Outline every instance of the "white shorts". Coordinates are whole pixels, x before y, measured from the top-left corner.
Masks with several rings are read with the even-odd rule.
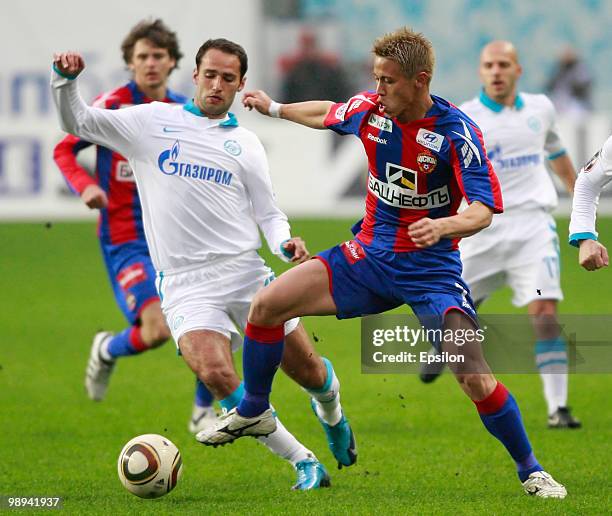
[[[475,302],[483,300],[500,287],[507,285],[513,290],[512,304],[519,307],[524,306],[535,300],[563,300],[563,295],[560,284],[559,242],[554,219],[549,213],[541,210],[528,210],[494,215],[492,225],[473,236],[463,239],[460,243],[461,258],[463,263],[463,277],[470,288],[472,297]]]
[[[221,333],[231,340],[233,352],[239,348],[243,340],[241,333],[245,328],[251,302],[257,291],[274,279],[275,275],[255,250],[229,258],[219,258],[209,262],[202,266],[169,274],[157,275],[156,284],[161,300],[161,307],[177,347],[179,340],[186,332],[196,330],[211,330]],[[285,335],[291,333],[299,323],[299,317],[285,322]]]

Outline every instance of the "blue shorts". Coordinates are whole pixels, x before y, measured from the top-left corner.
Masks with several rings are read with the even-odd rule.
[[[155,285],[156,273],[151,261],[146,243],[142,241],[134,241],[117,245],[109,245],[101,244],[102,252],[108,274],[114,293],[116,301],[129,323],[133,325],[139,322],[141,312],[149,303],[160,300]]]
[[[465,313],[476,322],[476,314],[468,287],[461,277],[462,269],[459,251],[435,251],[426,249],[413,252],[398,253],[369,247],[357,240],[351,240],[322,252],[316,257],[326,265],[329,276],[330,291],[337,307],[337,318],[341,319],[381,313],[405,304],[409,305],[425,328],[439,329],[443,327],[445,314],[450,310],[457,309]]]

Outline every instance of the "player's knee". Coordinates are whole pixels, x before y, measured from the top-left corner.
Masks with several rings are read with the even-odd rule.
[[[473,399],[484,399],[495,388],[495,381],[490,374],[470,373],[456,374],[457,380],[466,394]]]
[[[284,321],[278,317],[278,312],[274,298],[275,297],[264,289],[259,291],[254,298],[251,304],[249,315],[249,321],[256,325],[267,326],[272,326],[280,324]]]
[[[531,316],[540,317],[555,317],[557,312],[557,303],[552,300],[545,300],[532,303],[532,304],[529,308],[529,312]]]
[[[236,376],[234,369],[230,365],[218,362],[207,363],[198,373],[198,377],[208,386],[215,391],[221,391],[226,390],[225,387],[233,382]]]

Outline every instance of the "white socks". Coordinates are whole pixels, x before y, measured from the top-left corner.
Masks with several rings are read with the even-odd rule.
[[[567,407],[568,389],[568,366],[566,344],[563,338],[559,338],[550,340],[541,340],[536,343],[536,363],[542,380],[545,398],[547,403],[549,416],[558,410],[558,407]]]
[[[559,370],[557,373],[545,372],[541,371],[540,374],[543,385],[544,393],[548,408],[548,415],[552,415],[560,407],[567,407],[568,389],[568,381],[567,366],[558,365],[555,367]]]
[[[316,458],[313,452],[308,449],[297,440],[285,427],[277,417],[276,419],[277,429],[267,437],[258,437],[257,440],[262,443],[275,454],[284,459],[288,460],[294,466],[301,461],[310,458]]]
[[[326,380],[321,389],[306,389],[315,401],[315,409],[318,416],[331,426],[335,426],[342,419],[342,409],[340,403],[340,384],[338,379],[329,360],[321,357],[326,366],[327,372]]]

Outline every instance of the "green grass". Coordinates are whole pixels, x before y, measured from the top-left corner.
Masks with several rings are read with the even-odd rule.
[[[571,377],[571,403],[586,425],[577,432],[556,432],[545,429],[545,407],[538,376],[506,375],[502,379],[518,398],[534,448],[543,465],[569,487],[566,501],[532,499],[522,494],[512,463],[501,446],[483,428],[472,405],[447,374],[434,386],[423,387],[415,376],[360,375],[359,322],[322,318],[308,318],[306,327],[318,336],[317,349],[333,360],[342,383],[343,403],[359,441],[359,463],[337,472],[321,431],[310,411],[306,395],[282,375],[277,375],[273,400],[286,426],[319,456],[331,471],[333,488],[318,492],[298,493],[288,490],[295,478],[292,469],[249,438],[224,448],[210,449],[197,444],[186,429],[192,401],[193,378],[170,344],[156,351],[120,361],[105,402],[94,404],[85,397],[82,380],[92,334],[99,328],[120,330],[126,325],[113,300],[91,224],[58,223],[47,229],[43,224],[0,224],[2,289],[0,369],[0,495],[64,496],[64,512],[75,514],[231,514],[306,513],[310,514],[429,513],[507,513],[578,514],[609,512],[612,506],[610,468],[612,429],[609,396],[612,380],[610,375],[578,375]],[[140,500],[123,490],[116,475],[116,459],[124,443],[135,435],[151,432],[167,435],[183,453],[184,477],[174,493],[155,501]],[[566,313],[612,313],[612,277],[609,271],[588,274],[577,267],[575,250],[562,244],[564,301],[560,308]],[[315,252],[349,238],[347,221],[293,221],[294,233],[303,236]],[[489,313],[515,313],[504,290],[483,306]],[[612,241],[612,221],[601,220],[600,227],[604,240]],[[566,235],[567,221],[560,220],[560,235]],[[268,260],[280,271],[277,260]]]

